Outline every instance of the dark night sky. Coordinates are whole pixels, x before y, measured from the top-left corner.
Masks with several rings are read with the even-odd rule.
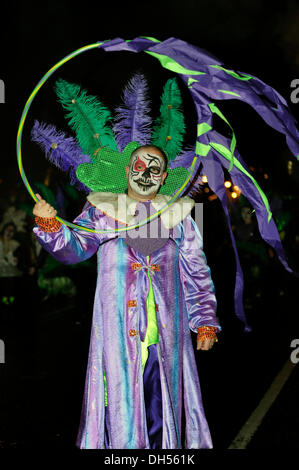
[[[255,75],[278,90],[287,100],[294,115],[298,117],[298,105],[290,103],[291,81],[298,77],[299,55],[299,41],[297,32],[299,25],[299,9],[295,1],[286,1],[275,7],[268,1],[250,0],[252,1],[236,0],[225,2],[218,0],[203,1],[199,0],[136,2],[84,2],[80,3],[65,1],[15,2],[2,23],[2,54],[0,78],[5,81],[6,103],[0,105],[2,151],[1,156],[0,177],[4,182],[2,189],[8,184],[21,183],[16,165],[15,146],[16,132],[23,107],[35,85],[50,67],[77,48],[97,41],[119,37],[131,39],[137,36],[152,36],[161,40],[171,37],[177,37],[209,51],[224,62],[229,68]],[[122,87],[134,71],[141,70],[148,75],[156,107],[165,80],[172,75],[151,58],[131,53],[99,53],[95,50],[78,57],[59,70],[47,83],[35,99],[28,116],[23,136],[23,155],[24,167],[29,180],[36,179],[42,180],[47,166],[43,157],[29,139],[30,126],[35,118],[61,127],[65,126],[62,113],[55,100],[52,84],[59,76],[82,84],[90,93],[97,94],[106,105],[113,106],[118,104]],[[238,147],[247,164],[261,165],[277,179],[285,171],[286,162],[291,156],[286,147],[283,136],[270,129],[249,106],[236,100],[230,100],[220,105],[237,132]],[[192,123],[192,107],[188,101],[188,91],[185,95],[187,112]],[[297,169],[298,164],[293,158],[293,163]],[[256,128],[254,140],[252,128]],[[193,131],[189,129],[189,138]]]

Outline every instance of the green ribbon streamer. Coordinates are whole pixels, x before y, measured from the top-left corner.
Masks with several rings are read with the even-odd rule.
[[[196,155],[204,156],[205,157],[208,153],[211,147],[210,146],[197,141],[196,142],[196,146],[195,151]],[[208,132],[213,128],[208,124],[209,123],[203,122],[197,125],[197,137],[199,137],[204,134]]]
[[[225,121],[232,131],[232,137],[231,144],[229,149],[221,144],[211,141],[209,145],[198,142],[196,142],[196,154],[202,156],[207,156],[210,149],[212,147],[230,162],[229,171],[230,172],[234,165],[249,178],[250,178],[256,187],[262,199],[268,213],[268,224],[272,217],[272,215],[267,197],[260,187],[256,180],[253,177],[234,156],[234,152],[236,147],[236,137],[233,128],[218,107],[214,103],[210,103],[209,107],[212,112],[218,115],[221,119]],[[205,122],[198,124],[197,135],[198,137],[211,130],[211,126]]]
[[[155,38],[146,36],[139,36],[142,38],[150,40],[154,42],[160,43],[161,41]]]
[[[234,159],[233,164],[249,178],[250,178],[256,187],[263,201],[265,206],[268,213],[268,222],[270,222],[272,215],[267,197],[266,196],[260,187],[257,182],[253,177],[242,165],[237,159]],[[218,143],[214,142],[210,142],[211,147],[218,151],[221,155],[231,162],[232,162],[232,158],[231,151],[226,148],[226,147]]]
[[[203,72],[189,70],[185,68],[177,62],[171,58],[165,55],[156,53],[155,52],[145,51],[146,53],[151,55],[158,59],[163,67],[172,71],[179,74],[192,75],[201,75],[206,74]]]
[[[192,78],[188,78],[188,87],[191,88],[192,88],[192,84],[195,82],[198,82],[198,80]]]
[[[200,155],[201,156],[206,157],[211,147],[208,145],[201,143],[197,141],[196,142],[196,146],[195,151],[196,155]]]
[[[226,69],[218,65],[210,65],[210,67],[215,68],[221,70],[239,80],[243,81],[247,81],[251,79],[254,79],[254,77],[250,76],[251,75],[245,74],[239,75],[239,74],[231,70]]]
[[[234,92],[227,90],[220,90],[220,89],[217,91],[224,93],[238,97],[240,97],[242,96]]]
[[[203,122],[197,125],[197,137],[199,137],[205,133],[209,132],[212,128],[208,123],[204,122]]]
[[[232,138],[230,148],[230,152],[231,156],[230,161],[230,166],[228,170],[229,172],[231,171],[234,164],[234,153],[236,146],[236,137],[234,131],[232,127],[228,121],[220,110],[214,103],[210,103],[209,106],[211,111],[216,114],[223,120],[224,120],[231,129],[232,131]]]

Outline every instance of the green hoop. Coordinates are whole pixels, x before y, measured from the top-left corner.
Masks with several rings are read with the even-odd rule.
[[[22,162],[22,155],[21,151],[22,135],[25,121],[29,110],[33,100],[41,88],[51,75],[59,68],[71,59],[84,52],[98,47],[106,41],[94,43],[80,48],[71,53],[57,63],[52,67],[49,70],[38,83],[30,95],[26,103],[22,113],[18,129],[16,143],[17,159],[19,171],[26,188],[33,199],[36,203],[38,201],[29,183],[24,170]],[[171,206],[178,198],[192,177],[194,169],[198,157],[195,155],[189,170],[189,174],[181,187],[174,194],[164,207],[147,218],[135,225],[125,227],[116,229],[98,230],[89,229],[89,228],[71,223],[61,218],[56,216],[56,219],[68,227],[79,229],[94,233],[120,232],[134,229],[145,224],[149,221],[157,217]]]

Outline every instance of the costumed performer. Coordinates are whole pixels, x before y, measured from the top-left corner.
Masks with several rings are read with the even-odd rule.
[[[212,448],[212,442],[202,403],[200,386],[191,338],[190,330],[198,333],[197,349],[209,350],[217,338],[216,333],[220,328],[215,314],[216,302],[213,284],[202,248],[201,236],[190,214],[195,202],[187,196],[179,199],[161,216],[134,230],[101,234],[66,227],[56,220],[56,211],[38,195],[39,201],[33,209],[38,226],[34,231],[41,245],[59,261],[68,264],[83,261],[98,252],[98,275],[88,364],[81,422],[77,445],[82,448],[165,448]],[[171,197],[157,193],[166,178],[167,157],[161,148],[150,145],[139,147],[133,151],[126,173],[128,180],[128,194],[117,194],[106,192],[90,192],[84,210],[74,222],[94,230],[103,230],[132,224],[144,219],[161,208]],[[182,430],[182,405],[185,412],[185,444],[181,442]]]

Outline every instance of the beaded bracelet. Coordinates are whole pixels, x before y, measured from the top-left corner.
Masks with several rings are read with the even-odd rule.
[[[197,339],[201,341],[202,341],[206,339],[215,339],[216,342],[218,342],[217,336],[216,333],[218,330],[218,328],[216,327],[203,326],[197,328],[197,334],[198,332]]]
[[[42,217],[36,216],[35,219],[36,224],[37,224],[42,231],[47,232],[57,232],[60,228],[62,224],[54,217]]]

